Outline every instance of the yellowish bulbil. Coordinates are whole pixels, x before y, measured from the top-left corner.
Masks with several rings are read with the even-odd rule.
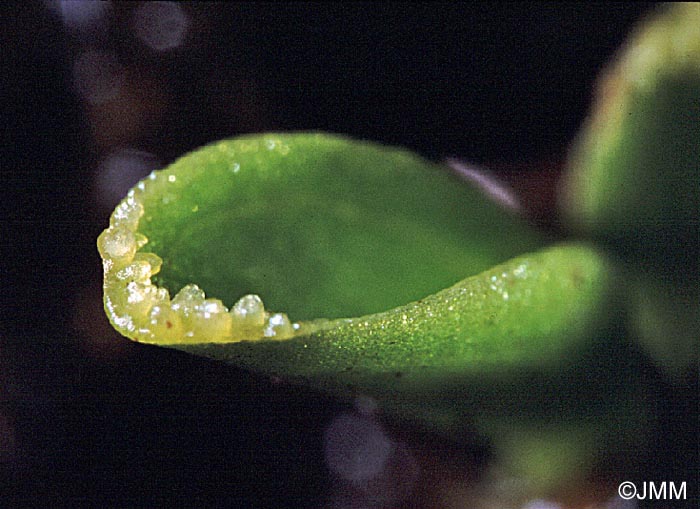
[[[275,313],[268,318],[268,322],[264,332],[265,337],[277,339],[286,339],[290,338],[294,335],[295,329],[286,314],[282,313]]]
[[[195,315],[197,323],[195,327],[205,339],[205,341],[218,342],[227,341],[231,336],[232,322],[232,318],[224,304],[219,299],[206,299],[196,310]]]
[[[259,296],[255,295],[246,295],[237,301],[232,308],[230,313],[233,325],[240,339],[249,339],[262,336],[266,320],[265,311],[263,303]]]
[[[133,231],[123,226],[115,226],[107,229],[98,237],[98,249],[103,259],[124,263],[130,262],[134,255],[137,249],[136,242]]]
[[[169,305],[159,305],[154,307],[150,310],[146,327],[139,331],[148,337],[149,342],[176,342],[182,338],[185,332],[182,325],[182,321],[178,313],[172,310]]]
[[[103,261],[104,273],[104,299],[105,309],[113,325],[123,334],[138,341],[165,344],[213,342],[232,342],[244,340],[286,339],[294,336],[301,326],[290,321],[285,313],[267,313],[260,297],[256,295],[245,295],[236,302],[230,311],[221,300],[206,297],[204,291],[195,284],[185,285],[171,300],[168,290],[152,283],[151,278],[161,270],[162,260],[157,254],[139,251],[148,243],[148,239],[138,231],[139,219],[144,215],[144,209],[138,198],[148,184],[155,185],[160,176],[153,173],[143,181],[117,206],[110,219],[110,226],[99,235],[97,242],[98,249]]]
[[[117,206],[110,218],[110,226],[122,226],[131,230],[132,231],[136,231],[139,220],[143,214],[143,205],[137,200],[133,194],[131,194]]]
[[[151,265],[146,261],[137,260],[139,261],[134,261],[116,272],[116,277],[121,280],[128,281],[144,281],[150,278],[151,272]]]

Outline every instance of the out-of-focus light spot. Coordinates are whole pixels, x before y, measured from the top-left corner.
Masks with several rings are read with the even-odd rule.
[[[58,14],[66,27],[75,30],[82,30],[92,28],[96,26],[103,20],[111,5],[111,1],[93,0],[45,0],[44,4],[50,9]]]
[[[157,51],[165,51],[181,46],[188,30],[190,22],[186,14],[178,3],[172,2],[154,1],[156,2],[145,2],[135,11],[133,21],[133,28],[138,38],[151,48]]]
[[[139,180],[143,178],[155,169],[159,168],[160,164],[156,156],[150,153],[130,148],[121,148],[108,155],[99,166],[98,173],[96,177],[96,189],[97,199],[100,205],[108,209],[113,208]]]
[[[638,509],[639,505],[637,501],[633,499],[626,500],[619,497],[620,496],[615,495],[605,504],[600,507],[600,509]]]
[[[375,415],[377,411],[378,407],[378,403],[375,399],[368,396],[360,395],[355,398],[354,405],[356,411],[362,415],[369,416]]]
[[[465,164],[455,159],[447,159],[447,164],[463,178],[479,187],[484,193],[498,203],[512,210],[516,211],[520,210],[520,205],[512,190],[508,188],[506,184],[500,181],[494,176],[483,170],[470,165]]]
[[[343,480],[353,483],[362,483],[378,477],[383,472],[394,449],[394,445],[377,423],[366,417],[348,413],[340,415],[333,420],[324,433],[324,454],[327,466]]]
[[[457,473],[457,477],[451,480],[447,475],[447,482],[440,488],[440,507],[452,509],[476,508],[483,509],[491,509],[516,508],[523,509],[529,498],[526,494],[531,492],[531,487],[528,482],[521,478],[513,477],[496,465],[492,465],[487,471],[480,475],[478,480]]]
[[[544,500],[538,499],[530,502],[524,505],[522,509],[562,509],[562,507],[558,504]]]
[[[340,476],[335,484],[332,496],[327,507],[351,509],[349,508],[393,507],[397,504],[406,500],[410,497],[420,476],[420,468],[414,456],[407,446],[401,442],[391,442],[391,450],[383,466],[376,475],[369,478],[358,480],[356,476],[349,480]],[[364,425],[375,422],[360,414],[354,418],[361,420]]]
[[[118,97],[125,80],[125,73],[114,57],[108,54],[94,50],[87,50],[78,57],[73,66],[73,74],[75,85],[79,94],[88,102],[92,104],[100,104]]]

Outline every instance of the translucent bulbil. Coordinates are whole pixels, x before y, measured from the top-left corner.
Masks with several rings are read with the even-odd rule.
[[[118,271],[117,270],[116,277],[121,280],[132,281],[143,281],[150,278],[151,272],[151,267],[149,263],[145,261],[134,261]]]
[[[110,224],[113,226],[122,226],[131,230],[135,230],[144,211],[142,205],[132,195],[119,204],[114,211],[110,219]]]
[[[122,261],[127,263],[131,261],[137,249],[136,242],[133,231],[123,226],[117,226],[106,229],[98,238],[98,248],[102,257],[108,259]]]
[[[150,281],[143,283],[133,281],[128,283],[126,288],[127,294],[126,310],[134,317],[145,317],[157,301],[158,292],[158,288],[151,284]]]
[[[219,299],[207,299],[195,309],[194,314],[190,316],[188,323],[191,327],[192,335],[188,337],[197,338],[202,341],[217,342],[225,341],[231,337],[232,318],[224,304]]]
[[[199,310],[204,314],[205,318],[209,318],[214,315],[228,313],[228,309],[226,307],[223,302],[217,299],[206,299],[202,305],[201,305]]]
[[[236,324],[243,328],[258,328],[263,326],[265,322],[265,311],[263,302],[259,296],[250,294],[243,297],[235,303],[231,311],[233,317]]]
[[[295,328],[285,313],[277,313],[270,316],[264,332],[265,337],[280,339],[287,339],[293,336],[295,332]]]
[[[172,309],[180,312],[186,316],[195,311],[197,307],[203,305],[205,298],[205,294],[196,284],[190,284],[182,288],[174,297],[171,304]]]
[[[157,305],[152,308],[149,314],[147,326],[140,331],[148,335],[150,340],[170,341],[175,342],[184,335],[181,317],[167,305]]]
[[[162,259],[158,256],[152,253],[147,253],[137,252],[134,257],[134,263],[138,262],[141,263],[147,263],[150,268],[150,277],[160,272],[162,264]]]
[[[287,339],[300,332],[301,325],[290,321],[286,314],[267,312],[259,295],[245,295],[234,304],[230,311],[220,299],[206,298],[205,292],[195,284],[189,284],[180,289],[171,300],[168,290],[152,283],[151,277],[160,271],[163,261],[157,254],[138,251],[148,244],[148,238],[138,231],[139,221],[145,211],[140,199],[149,186],[159,186],[161,181],[174,182],[173,176],[162,176],[158,172],[150,175],[136,186],[117,207],[110,218],[110,226],[99,235],[97,243],[104,267],[104,297],[105,309],[114,326],[122,333],[139,341],[166,344],[192,342],[232,342],[244,340]]]

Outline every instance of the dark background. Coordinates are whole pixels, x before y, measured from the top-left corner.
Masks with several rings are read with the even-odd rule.
[[[527,213],[546,228],[556,224],[552,193],[566,150],[586,114],[596,74],[650,5],[643,3],[394,4],[390,3],[317,4],[313,3],[180,4],[189,28],[178,47],[158,52],[136,36],[134,26],[139,3],[112,4],[100,20],[78,26],[62,17],[59,3],[16,2],[2,6],[2,101],[0,335],[0,506],[89,503],[100,506],[197,505],[295,507],[318,506],[332,488],[322,454],[322,430],[346,404],[183,354],[129,342],[111,330],[101,309],[101,267],[94,243],[117,199],[106,190],[105,161],[118,150],[141,154],[140,176],[207,142],[241,133],[275,130],[324,130],[407,147],[433,159],[457,157],[493,168],[521,194]],[[75,65],[89,49],[109,63],[95,77],[121,87],[107,99],[95,100]],[[661,410],[670,427],[692,399],[680,397],[677,405]],[[656,467],[660,473],[676,471],[669,453]],[[476,465],[489,456],[477,449],[464,453]],[[117,185],[121,193],[136,181],[131,174]],[[662,436],[660,449],[674,441]]]

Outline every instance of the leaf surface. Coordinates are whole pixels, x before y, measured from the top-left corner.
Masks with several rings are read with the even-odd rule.
[[[402,150],[316,133],[258,135],[223,141],[193,152],[139,183],[116,209],[97,243],[103,259],[105,309],[114,327],[130,339],[170,347],[343,396],[360,393],[377,397],[387,412],[458,440],[469,422],[489,434],[502,423],[531,414],[522,424],[514,424],[494,438],[501,444],[548,423],[558,423],[563,414],[587,437],[605,436],[611,430],[578,423],[577,416],[598,402],[599,383],[590,384],[585,368],[570,380],[572,370],[609,324],[612,282],[606,259],[584,244],[564,243],[547,247],[544,237],[447,170]],[[583,384],[586,396],[568,397],[562,409],[550,391],[566,391]],[[594,413],[604,418],[612,411],[605,403]],[[550,468],[551,479],[563,478]]]

